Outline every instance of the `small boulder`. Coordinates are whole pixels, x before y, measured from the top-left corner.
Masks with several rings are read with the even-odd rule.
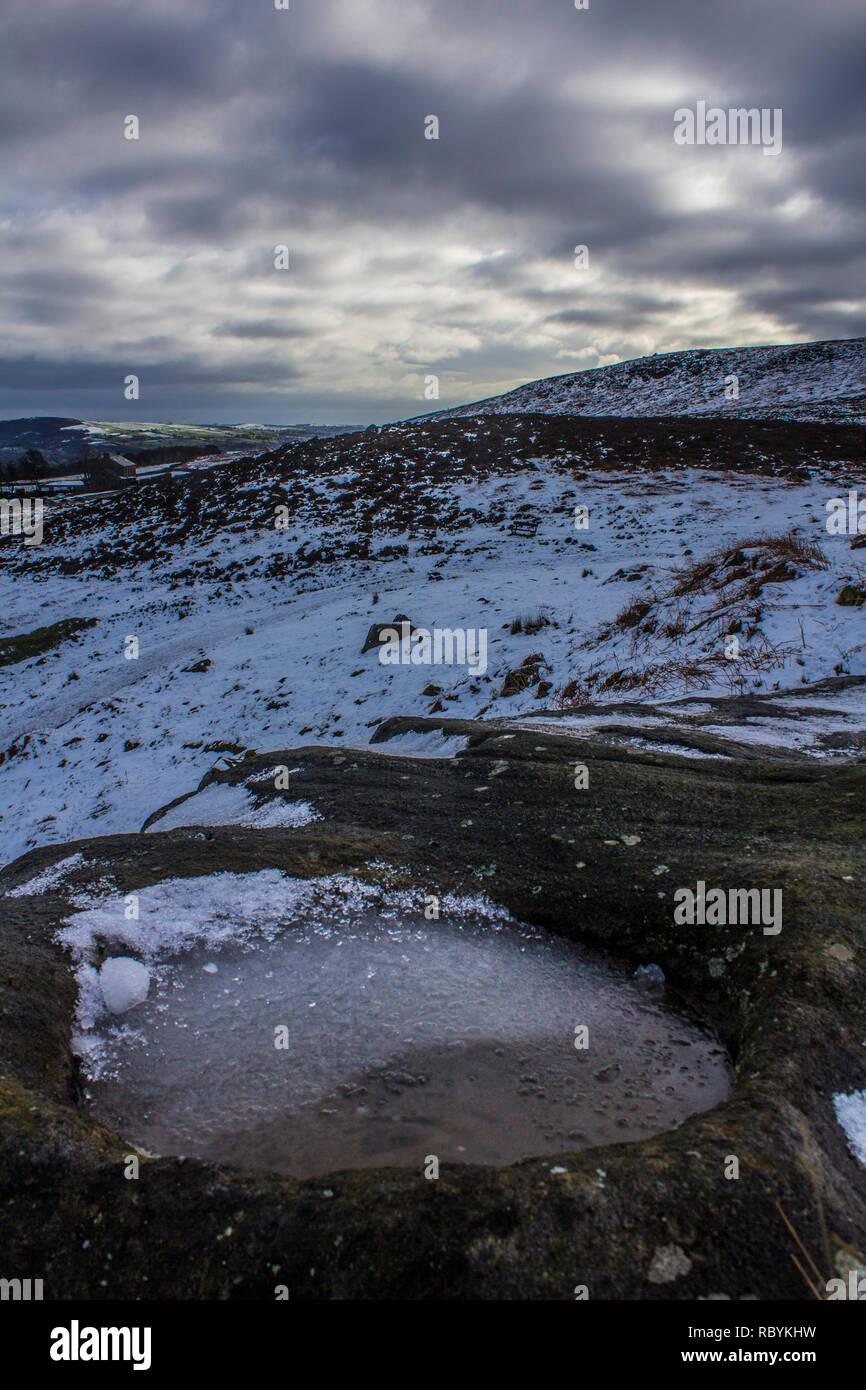
[[[410,634],[416,631],[410,620],[405,615],[397,615],[393,621],[388,623],[375,623],[370,626],[363,646],[361,650],[363,655],[373,648],[381,646],[390,639],[391,630],[396,629],[398,636],[402,636],[402,623],[410,623]]]
[[[636,984],[644,988],[655,989],[663,987],[665,983],[665,976],[661,967],[654,963],[638,966],[633,975],[633,979]]]

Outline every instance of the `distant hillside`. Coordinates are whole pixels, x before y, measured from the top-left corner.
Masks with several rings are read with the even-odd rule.
[[[689,350],[645,357],[532,382],[495,397],[435,414],[435,418],[505,413],[533,413],[623,417],[703,415],[848,423],[866,423],[866,338],[789,345]],[[737,377],[738,398],[726,399],[725,384],[733,374]]]
[[[232,425],[83,421],[68,417],[29,417],[0,421],[0,466],[14,464],[30,449],[39,450],[52,472],[76,472],[80,467],[83,452],[137,454],[155,450],[164,458],[173,457],[179,460],[207,454],[238,453],[256,454],[281,445],[314,437],[328,438],[358,430],[360,426],[303,424],[288,426],[249,424]],[[152,462],[160,461],[155,454]]]
[[[21,417],[14,419],[0,420],[0,441],[4,444],[10,441],[18,443],[26,440],[28,447],[33,445],[34,440],[56,438],[62,430],[83,423],[71,417]]]

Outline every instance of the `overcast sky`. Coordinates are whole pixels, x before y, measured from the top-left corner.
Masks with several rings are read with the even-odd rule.
[[[569,0],[291,0],[287,12],[259,0],[2,0],[0,33],[0,415],[58,414],[113,420],[381,422],[436,409],[423,395],[426,375],[439,377],[441,406],[482,398],[531,379],[658,351],[859,336],[865,333],[866,4],[861,0],[593,0],[581,11]],[[674,143],[674,112],[703,100],[711,106],[783,109],[783,149],[776,158],[751,145],[685,146]],[[124,400],[124,378],[139,375],[140,400]],[[289,246],[289,270],[275,269],[274,247]],[[139,117],[140,139],[123,137],[128,115]],[[574,266],[575,245],[588,246],[589,268]],[[429,115],[439,118],[439,140],[424,138]]]

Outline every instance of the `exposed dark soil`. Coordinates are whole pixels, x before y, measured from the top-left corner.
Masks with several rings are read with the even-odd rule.
[[[14,664],[31,659],[55,648],[63,642],[70,640],[80,632],[96,625],[96,619],[73,618],[64,620],[36,629],[31,632],[0,639],[0,667]]]

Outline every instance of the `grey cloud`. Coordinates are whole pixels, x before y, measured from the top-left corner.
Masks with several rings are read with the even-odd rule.
[[[315,330],[270,320],[248,321],[220,323],[214,330],[216,335],[247,339],[282,339],[307,338],[315,336]]]
[[[577,13],[566,0],[544,6],[527,0],[439,0],[425,10],[385,0],[364,9],[296,0],[288,13],[229,0],[163,0],[122,8],[107,0],[6,0],[2,24],[0,247],[0,329],[8,347],[0,398],[19,414],[38,397],[47,413],[83,413],[67,394],[111,401],[119,356],[144,362],[151,388],[167,408],[219,415],[219,399],[240,403],[239,415],[310,419],[315,407],[333,419],[393,418],[419,410],[400,374],[438,365],[459,397],[570,369],[560,350],[634,354],[691,344],[699,296],[724,290],[730,307],[718,330],[724,339],[855,335],[864,332],[862,243],[866,22],[861,0],[730,0],[723,6],[695,5],[694,0],[627,0]],[[755,151],[677,150],[672,141],[673,108],[701,98],[722,105],[782,106],[785,150],[777,162]],[[729,180],[726,204],[689,211],[687,193],[717,169]],[[588,243],[599,280],[590,294],[563,278],[577,243]],[[141,115],[142,140],[124,143],[119,124],[128,111]],[[292,271],[274,276],[273,244],[291,245]],[[440,140],[424,141],[423,119],[440,116]],[[808,211],[792,217],[788,204],[799,197]]]

